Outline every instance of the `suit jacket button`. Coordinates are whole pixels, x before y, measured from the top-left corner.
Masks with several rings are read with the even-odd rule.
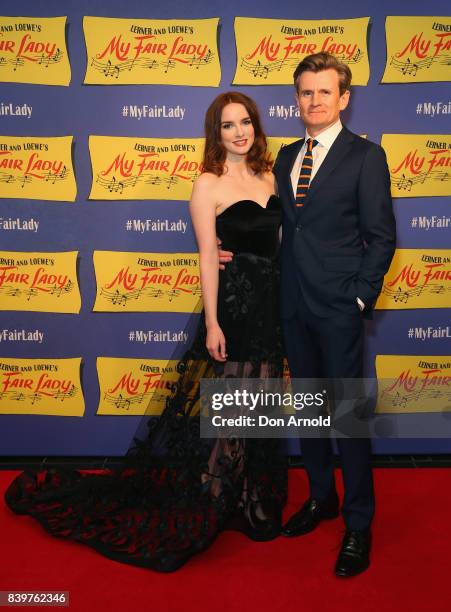
[[[301,225],[297,225],[296,227],[296,231],[298,232],[301,231],[302,228]]]

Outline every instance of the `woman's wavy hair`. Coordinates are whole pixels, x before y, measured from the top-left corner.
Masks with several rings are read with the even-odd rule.
[[[244,94],[237,92],[227,92],[219,95],[215,98],[207,110],[205,118],[205,133],[206,137],[204,155],[202,165],[202,172],[210,172],[218,176],[224,174],[224,165],[226,158],[226,150],[222,143],[221,132],[221,119],[223,108],[230,103],[242,104],[246,109],[253,125],[255,137],[253,145],[247,154],[247,165],[257,174],[269,171],[273,167],[268,154],[266,137],[262,129],[258,108],[253,100]]]

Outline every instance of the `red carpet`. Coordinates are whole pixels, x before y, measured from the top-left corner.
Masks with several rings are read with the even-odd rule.
[[[451,530],[450,525],[451,497],[451,475],[448,469],[412,469],[376,469],[375,473],[378,504],[374,526],[374,544],[371,569],[357,578],[339,580],[332,573],[343,527],[341,519],[322,523],[314,533],[293,539],[280,538],[268,543],[253,543],[243,535],[230,532],[223,533],[208,551],[194,558],[177,573],[163,575],[113,562],[84,546],[51,538],[31,518],[14,516],[0,501],[1,560],[0,565],[0,590],[70,590],[70,611],[104,611],[149,610],[153,612],[191,611],[232,612],[243,610],[281,612],[365,611],[449,611],[451,592]],[[299,507],[308,492],[304,470],[291,470],[289,514]],[[0,472],[1,501],[5,488],[16,473]]]

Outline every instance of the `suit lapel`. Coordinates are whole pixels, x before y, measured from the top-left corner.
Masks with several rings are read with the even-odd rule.
[[[318,171],[315,175],[310,184],[305,204],[307,204],[309,200],[315,193],[321,185],[330,174],[347,154],[351,148],[351,144],[355,136],[344,127],[343,127],[330,149],[322,163]]]

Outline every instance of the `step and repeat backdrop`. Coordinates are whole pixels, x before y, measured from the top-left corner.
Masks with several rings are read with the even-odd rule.
[[[317,2],[310,8],[289,1],[201,2],[88,1],[70,2],[18,0],[1,6],[0,27],[0,455],[122,455],[126,450],[149,404],[157,415],[178,374],[177,360],[191,343],[202,305],[197,250],[187,206],[202,156],[204,110],[221,91],[240,89],[258,102],[273,158],[281,146],[303,136],[292,85],[292,71],[304,55],[323,50],[333,53],[353,69],[351,104],[342,119],[351,130],[381,144],[387,153],[398,229],[397,250],[367,331],[366,375],[380,379],[377,409],[391,435],[375,440],[375,452],[451,452],[451,259],[451,20],[448,0],[437,0],[427,7],[417,0]]]

